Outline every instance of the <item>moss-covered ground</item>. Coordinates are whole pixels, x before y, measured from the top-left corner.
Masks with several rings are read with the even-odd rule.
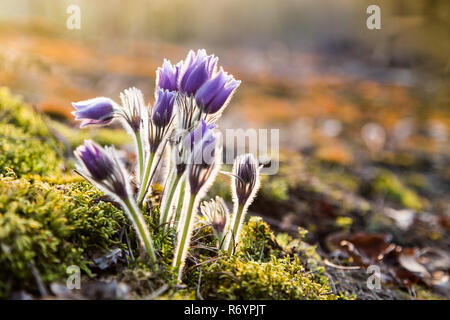
[[[253,217],[245,224],[241,244],[232,258],[217,250],[210,227],[198,226],[195,232],[186,268],[186,273],[181,284],[177,280],[170,266],[173,250],[173,230],[166,232],[155,224],[158,219],[157,198],[153,199],[155,206],[146,211],[146,219],[152,229],[161,267],[157,274],[153,273],[139,257],[135,235],[123,213],[111,200],[71,171],[72,161],[65,156],[79,141],[71,128],[40,115],[18,98],[11,95],[7,89],[1,88],[0,93],[0,128],[1,132],[0,173],[0,298],[16,297],[20,292],[38,298],[44,295],[58,295],[58,284],[64,284],[68,276],[68,266],[79,266],[84,284],[92,284],[115,281],[126,284],[128,297],[140,299],[150,297],[166,299],[186,298],[227,299],[327,299],[352,298],[338,292],[333,293],[321,265],[321,259],[315,252],[314,247],[303,242],[300,238],[279,241],[268,224],[260,218]],[[123,144],[129,140],[118,135],[101,134],[97,131],[89,137],[103,144]],[[278,187],[274,184],[269,194],[276,194]],[[67,137],[68,144],[61,143],[60,135]]]

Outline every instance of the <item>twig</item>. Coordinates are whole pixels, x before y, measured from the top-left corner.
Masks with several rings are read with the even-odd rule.
[[[156,298],[166,291],[167,290],[169,286],[166,284],[163,285],[155,291],[149,296],[147,298],[148,300],[152,300]]]
[[[201,283],[202,271],[200,267],[200,271],[198,283],[196,292],[197,296],[198,299],[200,300],[204,300],[204,299],[201,294],[200,291],[200,285]]]
[[[42,298],[43,297],[47,297],[48,295],[48,293],[37,270],[35,266],[31,261],[28,265],[30,269],[32,274],[34,277],[36,281],[39,292]]]
[[[343,270],[358,270],[362,268],[359,266],[343,266],[337,265],[331,262],[326,259],[324,259],[324,263],[328,266],[338,269]]]

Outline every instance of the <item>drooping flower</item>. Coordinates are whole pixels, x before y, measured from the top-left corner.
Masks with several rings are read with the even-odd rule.
[[[77,167],[78,171],[82,176],[113,196],[116,196],[121,199],[126,199],[129,195],[129,186],[126,177],[126,173],[115,152],[114,148],[107,148],[105,149],[90,140],[85,140],[84,144],[79,146],[74,152],[81,165]]]
[[[168,126],[172,118],[173,110],[176,96],[175,92],[167,90],[159,89],[158,92],[157,99],[153,108],[152,118],[152,122],[155,126],[162,127]]]
[[[178,80],[180,72],[182,65],[182,61],[178,62],[176,65],[172,65],[169,60],[164,59],[162,67],[158,67],[156,74],[157,74],[156,83],[156,90],[160,89],[172,91],[178,91]]]
[[[218,58],[213,55],[207,55],[205,50],[201,49],[195,53],[191,50],[184,61],[179,82],[179,90],[183,93],[189,95],[194,95],[201,86],[212,77],[215,71]]]
[[[90,140],[86,140],[83,145],[79,146],[74,152],[80,163],[77,168],[79,174],[103,191],[117,200],[121,205],[136,230],[140,244],[140,249],[144,257],[147,254],[155,269],[157,269],[155,252],[152,239],[142,214],[136,204],[127,178],[127,173],[117,156],[113,147],[104,149]]]
[[[90,125],[103,125],[107,124],[111,122],[115,116],[117,107],[115,103],[111,99],[104,97],[95,98],[77,102],[73,102],[72,105],[76,110],[71,113],[75,116],[75,120],[82,120],[80,128]]]
[[[205,82],[198,90],[195,96],[196,101],[199,106],[203,112],[209,114],[213,114],[224,108],[241,82],[234,79],[233,75],[229,75],[221,68],[219,72],[215,76],[215,77]]]

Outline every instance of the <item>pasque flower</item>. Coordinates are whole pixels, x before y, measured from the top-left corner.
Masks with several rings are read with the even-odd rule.
[[[215,71],[218,59],[213,55],[207,55],[205,50],[201,49],[195,53],[191,49],[183,63],[181,77],[179,83],[179,90],[183,93],[189,95],[194,95],[201,86],[208,80],[212,77]]]
[[[224,108],[229,100],[236,89],[240,85],[240,81],[235,80],[233,76],[228,74],[221,68],[219,72],[212,78],[207,81],[200,87],[195,95],[195,99],[197,103],[203,112],[209,114],[213,114]]]
[[[121,199],[129,198],[129,190],[126,178],[126,174],[122,168],[113,148],[104,149],[90,140],[85,140],[84,144],[78,147],[75,151],[75,156],[78,158],[81,165],[77,167],[79,173],[108,193]]]
[[[147,254],[156,269],[156,257],[151,237],[143,217],[136,204],[127,177],[127,173],[112,147],[104,149],[90,140],[86,140],[83,145],[79,146],[74,152],[80,163],[77,167],[78,173],[100,189],[117,200],[119,202],[131,221],[138,235],[140,241],[140,245],[143,255]]]
[[[194,218],[198,208],[199,202],[204,195],[214,179],[219,168],[219,158],[221,154],[221,150],[219,144],[218,134],[202,120],[201,122],[188,139],[192,146],[190,157],[190,161],[187,168],[187,182],[189,192],[186,192],[184,205],[177,231],[178,235],[174,258],[173,265],[178,271],[181,279],[182,269],[186,258],[194,223]]]
[[[169,60],[164,59],[162,67],[158,67],[156,74],[157,74],[156,84],[156,88],[165,90],[174,91],[178,91],[178,80],[183,61],[178,62],[176,65],[172,65]]]
[[[232,219],[230,225],[230,232],[227,234],[224,247],[231,254],[233,253],[238,243],[241,230],[248,207],[251,203],[259,188],[260,182],[259,176],[260,174],[260,168],[257,159],[251,154],[244,154],[237,157],[234,162],[232,175],[232,190],[234,206]]]
[[[104,97],[95,98],[77,102],[73,102],[72,105],[76,110],[71,113],[75,116],[75,120],[80,120],[82,121],[80,125],[81,128],[90,125],[104,125],[110,123],[116,115],[117,108],[115,103],[111,99]]]

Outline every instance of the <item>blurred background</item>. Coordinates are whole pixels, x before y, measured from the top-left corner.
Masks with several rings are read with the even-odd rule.
[[[319,243],[319,249],[329,252],[336,246],[336,233],[355,234],[377,232],[390,235],[397,244],[449,252],[450,204],[450,77],[450,2],[446,0],[387,0],[383,1],[349,0],[213,0],[90,1],[86,0],[1,0],[0,6],[0,86],[8,87],[39,111],[50,116],[55,130],[68,131],[58,124],[63,123],[73,126],[70,102],[99,96],[108,96],[118,101],[119,93],[127,87],[135,86],[143,91],[147,101],[152,102],[156,69],[166,57],[175,63],[184,58],[189,49],[203,48],[219,57],[221,66],[243,82],[219,123],[222,128],[279,128],[282,151],[280,173],[276,176],[264,178],[262,191],[250,210],[264,216],[279,231],[295,233],[298,225],[309,229],[309,240]],[[372,3],[381,7],[381,30],[367,30],[367,8]],[[70,15],[66,10],[73,3],[81,9],[81,29],[69,30],[65,25]],[[447,295],[450,289],[448,278],[436,280]],[[213,192],[227,193],[218,184]],[[367,241],[383,241],[362,237]],[[79,131],[69,131],[69,137]]]

